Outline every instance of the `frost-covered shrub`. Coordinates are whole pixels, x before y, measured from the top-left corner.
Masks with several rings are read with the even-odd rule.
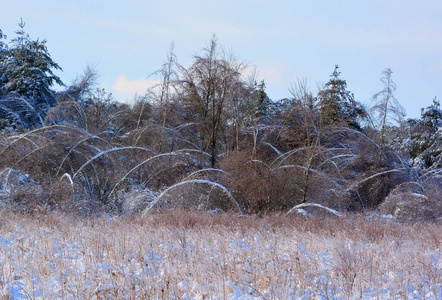
[[[244,210],[250,213],[258,213],[263,212],[287,210],[296,204],[296,199],[299,199],[299,192],[295,190],[296,179],[293,175],[293,173],[286,170],[273,170],[271,166],[267,165],[266,162],[258,159],[253,159],[253,154],[247,151],[233,152],[224,158],[221,164],[221,168],[229,175],[223,176],[222,182],[232,193]]]
[[[0,192],[1,204],[5,206],[11,207],[15,210],[33,211],[38,204],[40,197],[41,199],[42,190],[41,186],[28,175],[10,168],[6,168],[0,172]]]
[[[148,189],[144,189],[138,188],[140,189],[133,189],[129,191],[118,191],[118,198],[120,198],[122,202],[121,207],[122,205],[122,214],[129,215],[141,212],[153,201],[155,200],[156,194]]]
[[[390,215],[400,221],[412,222],[419,221],[434,221],[441,220],[442,216],[442,204],[440,199],[436,199],[430,198],[423,194],[408,192],[400,192],[400,193],[389,195],[381,205],[380,208],[380,213],[383,215]]]
[[[34,181],[29,175],[6,167],[0,174],[0,205],[18,212],[30,214],[39,213],[47,213],[54,210],[81,215],[94,215],[101,214],[104,210],[101,204],[87,195],[82,187],[77,184],[71,183],[63,179],[52,182],[42,178],[41,182]]]

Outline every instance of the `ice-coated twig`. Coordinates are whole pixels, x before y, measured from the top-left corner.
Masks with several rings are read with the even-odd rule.
[[[271,144],[267,142],[262,143],[265,145],[267,145],[273,150],[277,153],[278,156],[281,156],[282,154],[282,152],[280,151],[275,147]]]
[[[65,131],[75,131],[79,132],[84,133],[84,131],[75,127],[71,127],[63,125],[51,125],[53,126],[49,126],[35,129],[23,134],[18,135],[14,140],[9,143],[9,144],[0,154],[1,156],[10,146],[11,148],[14,143],[16,143],[22,139],[27,139],[28,136],[32,136],[34,134],[44,131],[50,131],[52,130],[63,129],[65,133]]]
[[[254,163],[263,165],[268,169],[271,171],[273,171],[271,167],[267,164],[260,160],[259,160],[254,159],[247,162],[248,163]]]
[[[97,136],[91,136],[77,142],[68,152],[65,156],[60,164],[60,166],[58,167],[56,175],[58,175],[64,163],[70,154],[79,146],[85,142],[96,139],[101,141],[108,145],[109,146],[111,146],[107,141]]]
[[[297,168],[301,169],[305,171],[311,172],[317,174],[323,178],[324,178],[335,185],[338,188],[342,187],[334,180],[330,178],[323,173],[312,168],[308,168],[304,166],[298,165],[285,165],[277,168],[278,169]]]
[[[38,147],[25,155],[22,156],[19,160],[14,163],[14,167],[15,166],[26,159],[33,154],[37,152],[40,152],[44,158],[48,161],[48,158],[43,154],[42,149],[46,148],[52,145],[47,144],[49,145],[45,145],[42,147],[36,146]]]
[[[200,173],[207,172],[218,172],[224,174],[228,176],[230,176],[230,174],[220,169],[210,168],[206,168],[204,169],[198,170],[194,172],[193,172],[187,176],[184,180],[185,181],[192,177],[193,176]]]
[[[85,116],[86,115],[83,109],[79,103],[75,101],[65,101],[67,102],[62,102],[58,105],[59,107],[71,105],[74,107],[77,112],[81,117],[82,118],[85,125],[85,129],[87,133],[88,131],[88,125],[87,120]]]
[[[139,150],[152,152],[152,150],[146,148],[138,147],[117,147],[119,148],[114,148],[103,151],[96,155],[90,159],[80,167],[77,171],[72,177],[74,180],[78,174],[88,165],[90,164],[95,160],[103,156],[103,155],[107,155],[108,153],[125,150],[130,150],[134,149]]]
[[[25,105],[27,107],[37,116],[43,128],[45,126],[44,121],[38,111],[23,97],[14,97],[13,99],[9,100],[4,100],[8,102],[13,102],[22,101]]]
[[[139,168],[148,163],[156,159],[163,157],[171,156],[175,156],[178,155],[174,152],[170,152],[172,153],[165,153],[157,155],[156,155],[145,160],[140,163],[127,172],[115,185],[111,191],[109,195],[109,197],[114,193],[116,189],[122,182],[126,180],[131,173],[135,171]]]
[[[162,197],[168,193],[168,192],[177,187],[188,184],[204,184],[219,188],[220,189],[228,196],[241,214],[243,213],[242,210],[239,205],[235,199],[227,189],[223,186],[217,183],[211,181],[198,179],[193,179],[195,180],[190,180],[181,182],[171,186],[161,193],[149,206],[145,209],[144,214],[146,214],[160,201]]]
[[[111,191],[109,195],[109,196],[113,194],[118,186],[124,181],[126,180],[131,173],[135,171],[139,168],[148,163],[159,158],[170,156],[176,156],[180,153],[197,152],[195,153],[203,154],[210,157],[210,154],[207,153],[199,150],[189,149],[181,149],[183,150],[178,150],[174,152],[164,153],[157,155],[156,155],[145,160],[134,167],[125,174],[116,184]]]
[[[375,174],[365,178],[362,180],[350,186],[346,191],[346,192],[350,191],[361,184],[373,178],[386,174],[390,173],[399,172],[406,170],[408,170],[408,168],[402,168],[398,169],[394,169],[381,172]]]
[[[65,173],[61,176],[60,181],[64,179],[65,178],[66,178],[71,186],[75,185],[74,184],[74,183],[71,176],[69,175],[71,174]]]
[[[293,211],[306,207],[316,207],[321,208],[337,216],[342,217],[342,214],[335,210],[319,204],[315,203],[303,203],[295,206],[287,212],[287,214],[291,214]]]

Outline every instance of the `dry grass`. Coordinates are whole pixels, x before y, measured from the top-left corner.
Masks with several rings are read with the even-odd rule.
[[[441,271],[442,253],[442,231],[440,225],[427,223],[408,225],[367,219],[360,215],[349,215],[344,218],[310,217],[276,215],[239,217],[233,214],[212,215],[188,212],[175,212],[126,218],[91,218],[85,219],[55,213],[44,216],[23,216],[0,210],[0,288],[2,299],[20,298],[43,299],[136,299],[347,299],[357,298],[372,299],[405,299],[412,297],[439,300],[442,295],[442,275]]]

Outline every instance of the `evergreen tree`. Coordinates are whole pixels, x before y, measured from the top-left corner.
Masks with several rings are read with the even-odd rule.
[[[427,169],[430,168],[442,168],[442,111],[440,106],[440,102],[434,99],[432,105],[421,111],[421,118],[417,120],[415,119],[408,120],[408,124],[410,133],[410,138],[407,144],[409,152],[413,161],[414,165]]]
[[[326,126],[329,125],[340,125],[344,124],[357,129],[361,129],[357,119],[365,114],[364,108],[355,100],[352,92],[346,90],[347,85],[346,81],[340,78],[339,66],[337,64],[334,71],[330,77],[332,78],[325,84],[325,88],[318,93],[319,106],[321,114],[321,124]]]
[[[46,46],[46,41],[35,40],[31,40],[28,35],[24,30],[25,23],[22,20],[19,24],[20,29],[16,32],[17,37],[12,40],[12,45],[6,54],[3,65],[3,79],[4,83],[3,88],[4,92],[18,95],[27,105],[21,107],[33,108],[26,113],[26,117],[32,126],[32,115],[39,115],[39,120],[43,117],[49,109],[57,104],[57,100],[51,87],[55,84],[63,85],[61,79],[53,73],[52,69],[61,70],[60,66],[52,60]]]
[[[233,114],[237,116],[235,122],[239,123],[242,125],[249,126],[255,122],[258,119],[262,117],[271,115],[273,102],[269,97],[265,91],[265,83],[263,79],[259,84],[254,80],[244,85],[244,97],[239,98],[235,99],[235,106],[232,110],[236,111]]]
[[[7,52],[7,46],[2,40],[7,38],[6,35],[5,36],[0,28],[0,96],[2,93],[3,79],[4,67],[4,63],[6,58]]]
[[[433,131],[437,131],[438,129],[442,127],[442,111],[440,105],[440,101],[439,101],[435,98],[432,105],[426,108],[421,110],[421,121],[425,126],[429,128]]]
[[[6,48],[6,44],[2,41],[2,39],[6,39],[7,38],[5,34],[4,35],[1,29],[0,30],[0,50],[4,48],[5,46]]]
[[[266,86],[264,80],[262,80],[256,87],[256,88],[252,95],[256,101],[255,114],[256,117],[268,116],[269,115],[271,108],[270,110],[271,101],[266,92],[265,91]]]

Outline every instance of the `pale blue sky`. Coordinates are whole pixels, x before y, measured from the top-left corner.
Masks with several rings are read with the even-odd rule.
[[[131,100],[135,92],[142,93],[155,78],[147,79],[148,75],[160,68],[167,55],[170,43],[174,41],[176,54],[181,65],[190,65],[193,55],[206,46],[212,35],[216,34],[221,45],[252,66],[257,66],[259,79],[265,79],[269,96],[275,100],[290,96],[288,89],[297,78],[306,78],[312,90],[316,91],[318,85],[326,83],[336,64],[340,65],[341,77],[347,81],[348,89],[354,93],[357,100],[368,104],[372,95],[383,88],[379,81],[382,71],[390,67],[393,71],[393,79],[397,85],[396,97],[406,109],[409,117],[418,117],[421,107],[429,106],[435,96],[442,97],[442,1],[350,0],[258,1],[240,0],[209,1],[101,0],[52,1],[46,0],[2,0],[0,7],[0,29],[12,39],[22,17],[26,23],[26,30],[32,38],[46,39],[50,55],[64,70],[58,74],[67,85],[89,64],[96,65],[100,74],[100,84],[113,93],[118,101]]]

